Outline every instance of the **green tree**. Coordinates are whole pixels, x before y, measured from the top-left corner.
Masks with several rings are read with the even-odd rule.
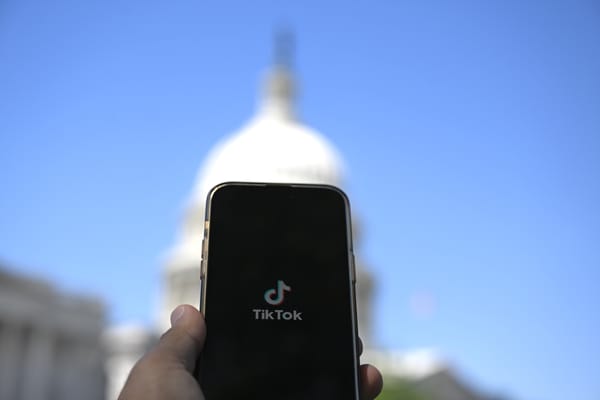
[[[388,379],[384,380],[384,385],[383,389],[381,393],[377,398],[377,400],[429,400],[428,398],[420,393],[414,388],[412,384],[404,380],[399,379]]]

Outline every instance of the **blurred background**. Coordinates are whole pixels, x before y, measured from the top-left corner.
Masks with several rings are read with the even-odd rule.
[[[182,236],[182,221],[191,221],[203,206],[195,203],[203,166],[215,145],[229,139],[258,113],[275,66],[273,38],[281,25],[293,32],[295,47],[286,57],[286,72],[296,84],[298,121],[320,132],[311,132],[339,157],[340,183],[350,196],[359,233],[359,253],[372,284],[368,309],[371,358],[382,365],[387,384],[381,399],[436,399],[600,400],[600,312],[600,5],[595,1],[507,1],[255,2],[147,1],[3,0],[0,11],[0,399],[109,398],[119,385],[110,375],[122,375],[158,332],[174,245]]]

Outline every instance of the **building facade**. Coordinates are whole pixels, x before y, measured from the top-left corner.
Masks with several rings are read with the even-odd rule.
[[[104,356],[101,336],[106,323],[104,306],[97,300],[86,297],[69,295],[58,292],[46,282],[13,274],[0,267],[0,400],[74,400],[79,399],[104,400],[105,384]]]

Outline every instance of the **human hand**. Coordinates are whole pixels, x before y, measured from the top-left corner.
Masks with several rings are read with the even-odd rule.
[[[171,328],[162,336],[157,344],[134,366],[120,395],[118,400],[204,400],[201,389],[193,374],[197,358],[203,348],[206,332],[206,328],[203,316],[198,310],[189,305],[180,305],[171,314]],[[380,392],[383,384],[381,374],[375,367],[363,364],[360,368],[361,396],[362,400],[374,399]]]

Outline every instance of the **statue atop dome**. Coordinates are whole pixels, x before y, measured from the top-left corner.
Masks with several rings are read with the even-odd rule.
[[[260,113],[272,117],[291,121],[296,119],[295,101],[296,93],[296,88],[295,81],[292,70],[293,46],[293,35],[288,31],[283,30],[276,33],[274,45],[274,61],[273,66],[268,73],[264,85],[260,107]]]

